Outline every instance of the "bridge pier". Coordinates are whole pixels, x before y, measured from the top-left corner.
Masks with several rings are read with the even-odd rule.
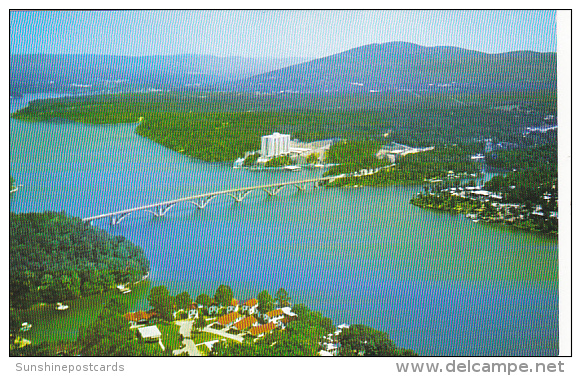
[[[287,184],[285,184],[277,186],[273,187],[272,186],[272,190],[270,190],[267,188],[263,188],[264,191],[270,196],[274,196],[278,194],[286,185]]]
[[[114,226],[118,224],[126,217],[131,213],[129,212],[127,212],[122,214],[116,215],[114,215],[110,217],[110,226]],[[93,222],[94,221],[90,221],[91,225]]]
[[[294,184],[295,187],[300,191],[305,191],[307,186],[307,183],[297,183],[299,184]]]
[[[249,189],[251,190],[243,190],[232,193],[234,194],[229,194],[229,196],[234,198],[237,201],[235,202],[240,202],[254,189]]]
[[[216,195],[211,195],[213,196],[208,196],[199,198],[191,202],[190,202],[198,208],[200,209],[204,209],[208,204],[211,201],[216,197],[218,196]]]
[[[153,211],[149,210],[146,210],[150,212],[155,216],[158,217],[162,217],[176,204],[174,203],[170,203],[172,204],[167,204],[155,206]]]
[[[241,202],[250,192],[262,189],[270,196],[276,196],[284,187],[294,185],[300,191],[305,191],[311,182],[315,189],[339,179],[346,178],[353,175],[342,174],[338,176],[313,178],[280,183],[247,187],[210,192],[205,194],[200,194],[154,204],[137,207],[116,212],[87,217],[82,219],[84,223],[88,223],[92,225],[94,221],[101,219],[109,219],[111,227],[119,223],[132,212],[141,211],[147,211],[158,217],[162,217],[176,204],[182,202],[188,202],[200,209],[205,208],[215,197],[223,195],[228,195],[233,198],[236,202]]]

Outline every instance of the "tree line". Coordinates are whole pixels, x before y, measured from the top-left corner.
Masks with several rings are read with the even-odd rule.
[[[10,307],[25,309],[36,303],[52,303],[76,298],[106,291],[118,284],[139,280],[149,269],[149,263],[143,250],[129,242],[121,236],[113,236],[84,223],[78,218],[70,217],[63,213],[46,212],[42,213],[10,213],[9,224],[10,228],[9,253],[10,264],[9,275]]]
[[[555,95],[515,92],[504,93],[502,97],[468,96],[459,101],[451,94],[424,93],[413,95],[409,93],[393,93],[374,96],[362,94],[300,94],[289,96],[259,96],[240,93],[189,93],[129,93],[37,100],[12,115],[17,118],[35,121],[61,118],[84,123],[109,124],[140,122],[135,132],[171,149],[202,160],[214,162],[235,160],[246,152],[260,149],[260,136],[276,131],[287,133],[305,142],[333,138],[376,139],[389,135],[389,140],[413,146],[467,144],[487,138],[521,144],[528,142],[522,135],[522,130],[531,124],[540,123],[545,112],[555,108],[556,99]],[[514,101],[531,110],[517,113],[500,109],[494,105],[508,100]]]

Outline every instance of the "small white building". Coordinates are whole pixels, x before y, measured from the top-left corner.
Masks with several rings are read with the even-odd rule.
[[[241,309],[242,313],[246,313],[250,315],[252,315],[256,313],[258,308],[258,300],[254,298],[248,300],[242,304]]]
[[[215,315],[219,313],[221,307],[216,303],[214,301],[208,308],[208,314],[211,315]]]
[[[283,155],[289,154],[290,135],[286,134],[281,134],[276,132],[271,135],[261,137],[261,150],[260,154],[262,158],[275,157]]]
[[[227,313],[236,312],[239,310],[239,304],[238,300],[234,299],[232,299],[231,303],[227,308]]]
[[[281,319],[285,317],[285,316],[284,312],[280,309],[276,309],[268,312],[263,315],[263,320],[264,320],[269,323],[274,322],[272,323],[276,323]]]
[[[198,305],[194,302],[192,302],[188,307],[188,318],[191,319],[197,319],[199,315],[199,310]]]
[[[161,333],[155,324],[152,326],[138,328],[139,333],[142,339],[145,341],[150,342],[148,341],[154,342],[159,341],[161,338]]]

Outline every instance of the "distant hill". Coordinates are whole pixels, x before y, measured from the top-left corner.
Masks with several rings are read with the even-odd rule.
[[[271,70],[298,63],[306,59],[280,59],[232,57],[219,57],[208,55],[146,56],[142,57],[95,55],[61,55],[39,54],[10,55],[10,85],[11,95],[28,92],[47,91],[82,93],[113,92],[124,90],[178,90],[186,88],[206,88],[226,81],[237,80]]]
[[[282,91],[299,92],[353,92],[417,90],[479,90],[513,88],[556,88],[556,53],[540,53],[528,51],[519,51],[495,54],[491,54],[454,47],[426,47],[411,43],[401,42],[392,42],[384,44],[370,44],[333,55],[260,74],[239,81],[230,87],[234,90],[245,90],[265,92],[278,92]]]

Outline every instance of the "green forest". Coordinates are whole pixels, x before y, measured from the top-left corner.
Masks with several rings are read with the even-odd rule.
[[[384,186],[401,183],[420,183],[427,179],[444,178],[448,177],[450,170],[457,174],[477,174],[479,170],[477,164],[469,158],[469,146],[462,147],[457,146],[442,146],[428,151],[407,155],[400,158],[394,166],[382,170],[372,175],[342,178],[328,185],[333,186],[357,185],[370,186]],[[340,165],[330,168],[325,174],[326,176],[350,173],[364,169],[383,167],[391,164],[388,159],[378,160],[375,156],[380,146],[372,141],[358,141],[333,144],[328,153],[329,160]]]
[[[508,172],[495,176],[484,185],[485,189],[502,194],[505,202],[520,203],[530,206],[541,205],[548,210],[553,211],[557,209],[558,189],[558,165],[557,142],[551,142],[544,145],[532,148],[496,152],[487,154],[486,159],[488,165]],[[545,194],[551,196],[550,200],[544,199]]]
[[[556,114],[556,94],[541,92],[531,93],[511,93],[472,95],[462,95],[431,93],[290,94],[274,95],[239,93],[176,92],[172,93],[130,93],[38,100],[11,116],[28,121],[62,119],[95,124],[139,123],[135,132],[178,152],[206,161],[232,161],[250,151],[260,149],[260,136],[276,131],[290,133],[292,137],[306,142],[331,138],[341,138],[353,140],[370,139],[380,142],[393,141],[413,146],[460,144],[471,144],[486,138],[522,144],[535,142],[533,136],[523,140],[522,132],[526,127],[541,121],[546,113]],[[505,105],[519,103],[518,110]]]
[[[426,192],[420,194],[409,202],[417,206],[456,213],[477,214],[479,218],[494,222],[500,222],[529,231],[535,231],[553,235],[558,234],[558,218],[551,215],[552,212],[558,212],[557,142],[550,142],[546,144],[531,148],[492,152],[486,155],[487,164],[500,170],[499,174],[484,183],[483,188],[502,197],[497,203],[502,205],[509,204],[514,206],[503,209],[495,208],[491,202],[481,201],[466,197],[460,197],[433,187],[425,188]]]
[[[149,263],[142,249],[130,243],[121,236],[113,236],[84,223],[78,218],[68,216],[63,213],[46,212],[42,213],[10,213],[9,224],[10,230],[9,256],[10,260],[9,281],[10,304],[12,308],[25,309],[37,303],[54,303],[102,292],[114,287],[116,284],[139,280],[149,269]]]

